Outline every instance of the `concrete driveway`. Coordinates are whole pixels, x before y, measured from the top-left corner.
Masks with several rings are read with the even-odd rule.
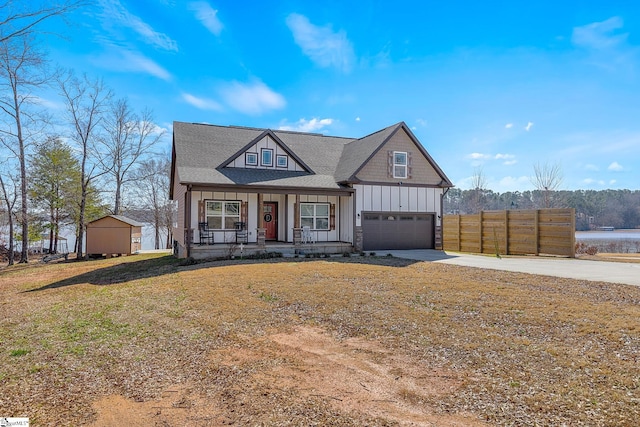
[[[593,281],[599,281],[640,286],[640,263],[624,263],[548,257],[531,257],[507,256],[500,258],[493,256],[468,254],[455,252],[430,250],[382,250],[377,252],[382,255],[389,253],[396,257],[414,260],[435,262],[473,267],[509,271]]]

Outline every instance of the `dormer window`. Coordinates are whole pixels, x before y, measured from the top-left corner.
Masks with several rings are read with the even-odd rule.
[[[257,166],[258,164],[258,154],[256,153],[247,152],[246,154],[245,152],[245,164],[251,166]]]
[[[408,164],[407,159],[408,159],[407,152],[393,151],[393,178],[400,178],[407,179],[407,168]]]
[[[261,166],[269,166],[269,167],[273,166],[273,149],[261,149]]]
[[[285,155],[277,155],[276,158],[276,166],[279,168],[287,168],[288,166],[288,157]]]

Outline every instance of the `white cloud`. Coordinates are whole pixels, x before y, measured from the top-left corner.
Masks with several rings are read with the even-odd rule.
[[[491,155],[487,154],[479,153],[476,152],[469,154],[467,157],[474,160],[478,160],[491,159],[492,157]]]
[[[223,28],[223,25],[217,16],[218,10],[213,9],[206,1],[198,1],[196,2],[191,2],[188,6],[190,10],[195,12],[195,17],[212,33],[217,36],[219,36]]]
[[[278,128],[281,130],[295,131],[302,132],[316,132],[321,129],[332,124],[334,120],[330,118],[320,119],[315,118],[308,120],[302,118],[294,125],[283,125]]]
[[[281,109],[287,104],[283,96],[275,92],[259,80],[249,84],[245,84],[235,81],[220,89],[220,91],[226,103],[234,109],[243,113],[253,115],[257,115],[270,110]]]
[[[172,132],[172,128],[164,127],[156,123],[151,123],[153,127],[151,133],[157,135],[170,135]]]
[[[502,160],[504,165],[512,165],[517,163],[516,156],[512,154],[500,153],[494,155],[482,153],[475,152],[468,155],[467,154],[467,158],[475,161],[486,160]]]
[[[585,167],[586,170],[593,171],[598,171],[599,169],[600,168],[596,165],[590,164],[586,164]]]
[[[124,64],[120,65],[123,69],[147,73],[163,80],[170,80],[171,76],[169,72],[152,60],[139,53],[135,52],[126,51],[122,53],[125,59]]]
[[[330,25],[322,27],[316,26],[310,23],[307,17],[296,13],[292,13],[286,18],[286,23],[293,34],[295,43],[300,46],[304,54],[308,56],[311,60],[323,68],[334,67],[346,73],[350,72],[355,61],[355,55],[353,47],[343,30],[334,32]]]
[[[513,127],[513,123],[507,123],[505,126],[506,129],[509,129]]]
[[[36,96],[34,96],[33,99],[34,102],[43,107],[50,110],[63,110],[66,108],[64,104],[64,103],[44,98]]]
[[[530,130],[534,124],[534,123],[529,121],[525,127],[525,131],[530,131]]]
[[[182,99],[189,104],[203,110],[208,110],[221,111],[222,107],[219,103],[213,100],[205,98],[197,97],[191,94],[183,92],[181,95]]]
[[[609,185],[612,185],[616,183],[618,181],[614,179],[613,179],[609,181]]]
[[[604,21],[591,23],[586,25],[574,28],[572,35],[572,42],[577,46],[590,49],[603,50],[615,47],[625,42],[628,36],[628,33],[618,34],[614,34],[615,31],[623,27],[623,21],[620,17],[614,16]]]
[[[166,81],[171,80],[172,76],[168,71],[149,58],[136,51],[122,50],[114,51],[96,58],[92,60],[98,66],[115,71],[137,72],[151,75]]]
[[[156,31],[149,25],[136,16],[132,14],[123,6],[119,0],[101,0],[100,3],[103,9],[102,22],[104,27],[109,28],[117,24],[121,26],[132,30],[142,37],[145,43],[169,51],[178,51],[177,43],[165,34]]]
[[[499,160],[503,160],[503,165],[509,166],[513,165],[517,163],[516,156],[512,154],[505,154],[499,153],[494,156],[494,159]]]
[[[358,123],[361,119],[360,117],[356,117],[355,119]]]
[[[608,166],[608,170],[613,171],[620,171],[624,170],[623,166],[619,164],[620,163],[614,161]]]
[[[416,120],[417,124],[423,127],[427,126],[427,121],[423,119],[419,119],[421,118],[417,119]]]

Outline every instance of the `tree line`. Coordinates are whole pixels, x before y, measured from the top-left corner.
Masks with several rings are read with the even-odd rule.
[[[41,22],[62,17],[69,12],[84,5],[84,1],[68,1],[54,4],[39,2],[0,2],[0,219],[0,247],[4,247],[9,265],[14,263],[14,248],[19,247],[19,262],[28,262],[30,241],[41,240],[45,231],[49,236],[48,251],[56,252],[60,228],[70,226],[75,230],[75,251],[78,258],[83,258],[84,232],[87,223],[107,214],[127,214],[135,219],[153,223],[155,230],[155,248],[170,247],[174,208],[168,197],[170,166],[168,154],[157,151],[158,144],[165,132],[155,124],[152,112],[147,109],[136,111],[125,97],[119,97],[98,77],[79,75],[73,70],[56,67],[49,63],[46,50],[41,48],[44,38],[49,36],[38,31]],[[45,108],[41,96],[47,91],[54,91],[65,108],[63,113]]]
[[[587,230],[601,226],[611,226],[618,228],[631,229],[640,227],[640,190],[562,190],[547,191],[543,189],[498,193],[488,189],[478,187],[473,189],[463,190],[456,188],[450,189],[444,197],[444,214],[473,214],[483,210],[532,209],[538,209],[547,207],[562,208],[574,208],[576,212],[576,230]]]

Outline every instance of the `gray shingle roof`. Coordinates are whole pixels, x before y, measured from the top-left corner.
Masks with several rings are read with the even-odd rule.
[[[388,127],[359,139],[330,136],[318,134],[284,131],[272,131],[284,146],[309,168],[312,172],[296,172],[277,170],[229,168],[223,167],[248,144],[264,133],[266,129],[174,122],[173,139],[175,156],[174,165],[182,184],[266,186],[328,189],[341,189],[345,187],[340,183],[349,182],[360,168],[399,127],[406,126],[402,122]]]
[[[127,224],[133,226],[137,227],[141,227],[145,224],[121,215],[108,215],[106,216],[105,216],[90,222],[91,223],[99,221],[105,218],[106,218],[110,217]]]
[[[337,182],[349,181],[358,170],[403,123],[398,123],[359,139],[351,141],[345,146],[336,170],[335,177]]]

